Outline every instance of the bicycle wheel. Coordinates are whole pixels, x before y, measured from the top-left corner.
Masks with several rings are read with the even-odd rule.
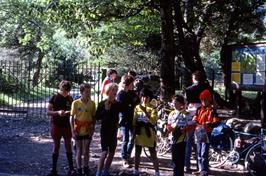
[[[171,144],[168,138],[167,137],[163,138],[165,137],[161,137],[157,138],[157,144],[156,148],[157,154],[158,156],[162,156],[169,152],[171,149]]]
[[[249,171],[250,175],[254,176],[262,174],[259,172],[266,172],[264,171],[263,171],[265,167],[266,151],[262,148],[261,143],[262,142],[259,142],[251,148],[250,148],[245,157],[245,169]]]
[[[160,137],[162,136],[157,136],[157,138],[156,151],[158,156],[162,156],[169,152],[171,150],[171,146],[170,142],[168,138]],[[151,159],[150,152],[149,154],[149,149],[146,147],[144,147],[144,153],[147,157],[147,158]]]
[[[143,147],[143,149],[144,153],[149,160],[151,160],[150,152],[149,151],[148,147]]]
[[[227,143],[227,147],[223,148],[220,148],[216,146],[212,146],[211,144],[209,151],[209,166],[214,168],[222,165],[226,162],[230,152],[233,148],[233,143],[231,138],[230,137],[226,139],[229,140],[225,143]]]

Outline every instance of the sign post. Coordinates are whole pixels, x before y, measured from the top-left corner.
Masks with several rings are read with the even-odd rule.
[[[255,44],[235,45],[229,45],[228,48],[230,54],[226,64],[228,69],[227,76],[226,84],[230,90],[238,92],[236,96],[241,96],[240,92],[244,90],[247,91],[255,91],[262,92],[261,101],[262,99],[261,106],[261,116],[262,124],[266,124],[266,105],[264,105],[266,101],[266,91],[265,87],[266,81],[265,82],[266,64],[266,43],[253,43]],[[238,101],[238,110],[242,109],[239,105],[240,105],[240,101]],[[237,97],[236,99],[238,100],[241,98]]]

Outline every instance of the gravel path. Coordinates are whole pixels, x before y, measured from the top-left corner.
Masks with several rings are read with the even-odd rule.
[[[34,118],[34,117],[28,118],[17,116],[16,117],[10,116],[6,116],[0,115],[0,122],[0,176],[20,175],[39,175],[37,176],[47,175],[50,169],[51,163],[52,140],[49,134],[49,120],[38,117]],[[93,172],[92,175],[95,175],[97,163],[100,155],[99,126],[98,127],[94,135],[91,147],[91,155],[90,166]],[[113,175],[129,176],[132,172],[132,168],[125,169],[121,167],[120,148],[119,144],[117,150],[112,166],[111,173]],[[241,176],[246,175],[240,168],[227,168],[225,169],[212,169],[209,175],[234,176]],[[170,154],[166,155],[166,156],[159,158],[161,173],[162,176],[168,176],[172,175]],[[59,158],[58,169],[60,176],[66,175],[67,167],[65,153],[63,144],[61,144],[61,149]],[[141,162],[141,167],[140,171],[142,176],[154,175],[151,162],[143,155]],[[192,169],[195,169],[195,162],[193,159],[192,164]],[[184,174],[190,176],[191,174]]]

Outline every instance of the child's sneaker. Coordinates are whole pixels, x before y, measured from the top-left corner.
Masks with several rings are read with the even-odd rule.
[[[129,168],[130,166],[127,160],[123,160],[123,167],[125,168]]]

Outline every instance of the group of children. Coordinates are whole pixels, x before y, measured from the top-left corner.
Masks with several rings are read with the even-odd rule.
[[[150,102],[153,97],[152,91],[147,88],[143,88],[138,95],[133,89],[134,76],[128,75],[123,78],[120,86],[112,81],[104,85],[104,99],[98,104],[97,109],[95,103],[90,99],[91,89],[89,84],[80,84],[80,98],[74,101],[69,94],[71,86],[69,81],[62,81],[59,85],[59,92],[50,99],[48,109],[48,114],[51,118],[51,133],[54,143],[52,158],[52,169],[50,175],[57,175],[57,163],[59,152],[61,138],[64,138],[66,153],[69,165],[69,175],[90,175],[89,162],[90,144],[94,131],[96,121],[100,121],[101,125],[100,133],[102,150],[97,169],[96,176],[107,176],[117,147],[117,137],[119,127],[122,132],[122,157],[124,166],[131,164],[131,153],[134,146],[135,146],[134,168],[133,175],[139,175],[140,156],[143,146],[148,148],[152,159],[156,176],[160,175],[159,168],[159,164],[156,152],[156,133],[155,129],[157,120],[157,110]],[[208,138],[210,134],[213,123],[218,121],[216,113],[212,106],[212,99],[210,91],[206,89],[200,93],[201,106],[197,109],[195,114],[193,115],[186,110],[186,102],[184,97],[180,95],[173,96],[172,103],[174,107],[174,111],[169,114],[167,129],[172,137],[172,152],[173,174],[175,176],[184,175],[184,171],[187,143],[188,139],[191,138],[192,130],[195,134],[195,140],[197,147],[197,159],[199,172],[194,174],[208,175],[208,153],[209,143]],[[72,159],[71,138],[75,139],[77,149],[76,156],[76,160],[77,174],[74,169]]]

